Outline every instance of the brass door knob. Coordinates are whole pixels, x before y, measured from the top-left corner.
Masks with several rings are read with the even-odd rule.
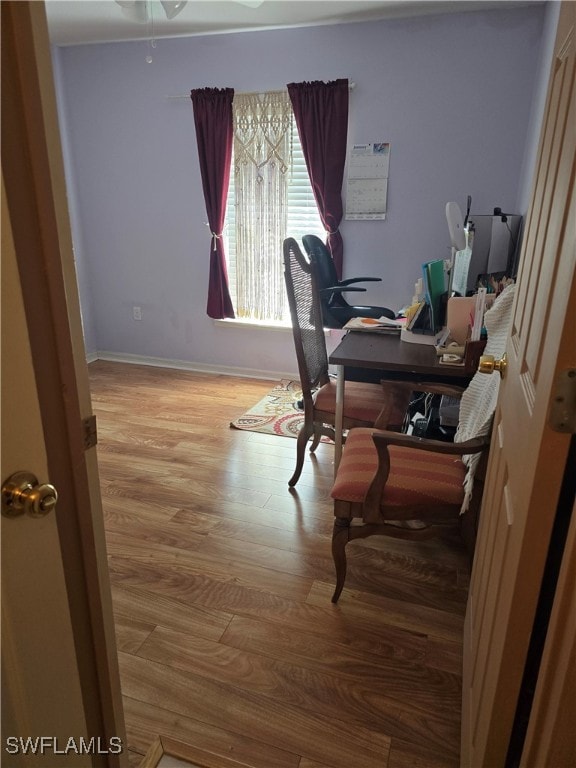
[[[58,495],[55,487],[48,483],[40,484],[34,474],[26,471],[15,472],[2,486],[2,514],[9,517],[15,517],[26,513],[34,517],[41,517],[46,515],[56,506]]]
[[[499,372],[501,378],[504,378],[507,365],[507,357],[505,352],[501,359],[495,359],[493,355],[484,355],[480,357],[478,368],[479,373],[491,374],[495,371]]]

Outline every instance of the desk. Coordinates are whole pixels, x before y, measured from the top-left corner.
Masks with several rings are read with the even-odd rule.
[[[340,343],[329,356],[329,363],[337,366],[337,392],[335,422],[336,441],[335,446],[335,471],[340,461],[342,446],[342,417],[344,397],[344,374],[345,366],[381,370],[383,379],[394,378],[417,382],[434,381],[466,386],[474,372],[459,366],[440,365],[434,346],[401,341],[399,336],[392,334],[384,334],[351,331],[344,336]]]

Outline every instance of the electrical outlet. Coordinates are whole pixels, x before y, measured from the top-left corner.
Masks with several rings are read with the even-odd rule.
[[[139,306],[133,306],[133,319],[137,321],[141,321],[142,320],[142,316],[141,307]]]

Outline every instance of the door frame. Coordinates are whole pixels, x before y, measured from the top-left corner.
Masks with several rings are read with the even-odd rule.
[[[109,740],[113,735],[126,741],[106,553],[102,511],[89,386],[70,227],[48,32],[44,2],[2,2],[2,170],[23,295],[46,448],[50,481],[59,489],[59,501],[55,510],[88,733]],[[95,757],[94,765],[124,766],[126,757],[108,754]]]

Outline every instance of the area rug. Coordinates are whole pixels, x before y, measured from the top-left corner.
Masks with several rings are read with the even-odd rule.
[[[281,380],[262,400],[237,419],[231,422],[230,426],[238,429],[296,438],[304,422],[304,415],[297,405],[302,396],[299,382],[288,380]]]

